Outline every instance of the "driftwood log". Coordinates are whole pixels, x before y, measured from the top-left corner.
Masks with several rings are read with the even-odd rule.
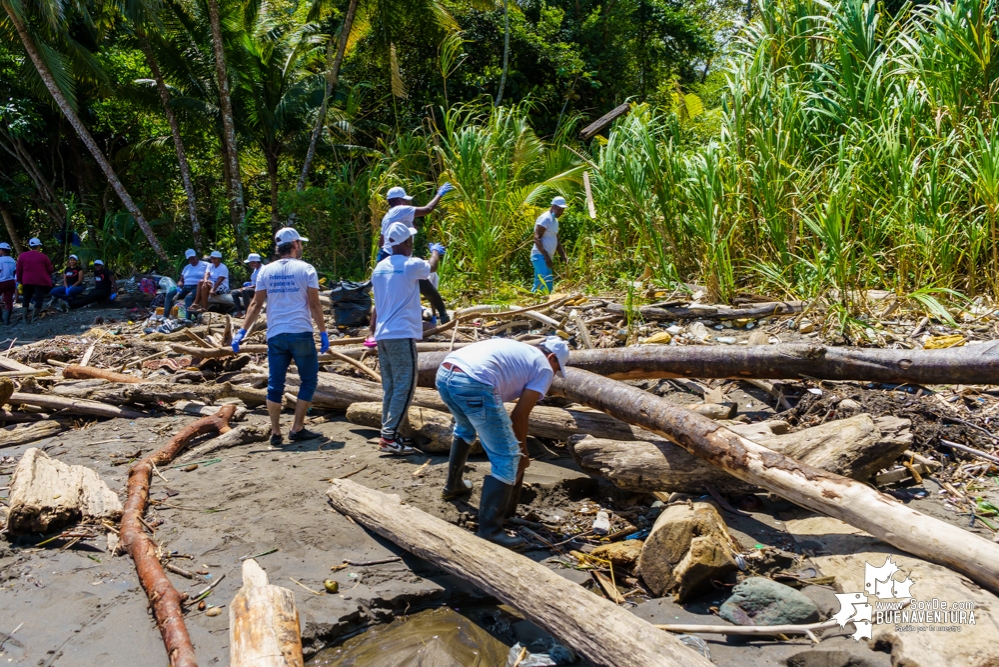
[[[62,372],[63,377],[67,379],[101,379],[116,383],[138,384],[142,382],[141,378],[105,369],[100,369],[87,366],[71,365],[64,368]]]
[[[25,444],[53,436],[67,429],[68,425],[56,420],[41,420],[6,429],[0,430],[0,449]]]
[[[229,606],[230,667],[303,667],[304,663],[299,625],[299,618],[293,592],[283,587],[269,584],[265,571],[251,558],[242,564],[243,584]]]
[[[39,448],[29,448],[20,459],[10,482],[10,507],[7,519],[7,530],[13,534],[44,533],[58,529],[82,519],[87,520],[116,519],[122,514],[122,505],[117,495],[103,482],[95,471],[84,466],[70,465],[51,458]]]
[[[367,528],[418,556],[470,582],[518,610],[535,623],[595,663],[612,667],[710,667],[712,663],[668,634],[655,630],[651,625],[625,610],[552,572],[549,568],[515,552],[483,540],[466,531],[400,501],[398,497],[368,489],[350,480],[334,480],[327,493],[334,508]]]
[[[803,507],[840,519],[898,548],[960,572],[992,591],[999,591],[999,545],[962,529],[918,512],[860,482],[813,467],[755,443],[720,425],[642,390],[581,370],[569,368],[565,378],[555,378],[553,390],[571,400],[602,410],[624,421],[643,427],[671,440],[691,453],[747,483],[759,486]]]
[[[163,447],[130,468],[127,483],[127,497],[120,528],[121,543],[134,560],[140,582],[147,593],[163,639],[171,667],[197,667],[193,646],[186,628],[181,607],[182,597],[167,578],[159,559],[156,545],[144,531],[141,519],[148,501],[150,483],[154,465],[161,466],[173,460],[196,436],[215,431],[222,433],[228,430],[228,422],[235,410],[235,405],[225,405],[215,416],[202,418],[184,427]]]
[[[569,451],[587,474],[605,478],[619,488],[639,492],[656,492],[703,493],[706,485],[727,493],[751,491],[754,487],[711,465],[668,440],[646,438],[647,441],[616,441],[588,436],[581,439],[570,439]],[[869,414],[862,414],[784,435],[766,435],[751,438],[765,447],[820,469],[862,481],[867,480],[880,469],[888,466],[910,446],[912,441],[908,420],[890,416],[873,419]]]
[[[999,340],[977,345],[937,350],[907,350],[831,347],[815,344],[789,344],[752,346],[683,346],[649,345],[616,348],[572,351],[569,366],[615,379],[695,378],[744,379],[748,378],[793,379],[808,377],[829,380],[848,380],[893,383],[940,384],[992,384],[999,375]],[[447,353],[429,353],[419,356],[419,386],[432,386],[436,371]]]
[[[768,302],[742,308],[733,308],[717,305],[693,305],[686,307],[672,307],[642,306],[638,310],[643,319],[657,321],[705,318],[726,320],[730,319],[767,317],[800,313],[806,308],[808,302],[796,301],[790,302]],[[614,314],[626,314],[627,310],[623,304],[609,303],[606,307],[607,311]]]
[[[190,461],[203,458],[219,450],[256,442],[260,442],[268,439],[270,435],[270,426],[268,422],[258,424],[245,424],[230,430],[219,436],[188,450],[178,458],[178,462]]]
[[[55,410],[59,410],[70,413],[109,418],[121,418],[134,419],[148,416],[143,413],[116,405],[111,405],[96,401],[41,394],[33,394],[18,392],[14,392],[7,401],[12,405],[32,405]]]

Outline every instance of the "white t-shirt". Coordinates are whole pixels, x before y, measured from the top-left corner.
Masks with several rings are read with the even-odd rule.
[[[209,264],[209,279],[214,287],[215,282],[219,277],[223,277],[223,280],[219,286],[219,290],[226,292],[229,288],[229,271],[224,263],[220,263],[217,268],[213,264]]]
[[[494,387],[502,401],[508,402],[519,398],[525,389],[534,390],[544,396],[550,387],[554,376],[550,363],[540,349],[518,341],[496,338],[472,344],[448,354],[444,361],[457,366],[472,379]]]
[[[400,255],[393,255],[384,259],[376,265],[371,278],[373,288],[377,319],[375,333],[375,340],[401,339],[410,338],[419,340],[423,338],[422,313],[418,280],[430,277],[430,263],[422,259]]]
[[[253,271],[249,279],[249,287],[255,289],[257,282],[258,275],[261,269],[256,267]]]
[[[396,222],[401,222],[405,224],[409,227],[412,227],[415,219],[415,207],[407,205],[403,205],[393,207],[383,216],[381,224],[381,233],[384,240],[383,248],[390,253],[392,252],[392,247],[387,241],[387,231],[390,225]]]
[[[557,237],[559,228],[558,220],[549,209],[536,218],[535,227],[540,226],[544,228],[545,232],[542,238],[542,245],[549,257],[554,258],[558,243]],[[543,256],[533,241],[534,229],[532,229],[532,248],[531,257]]]
[[[317,273],[311,265],[301,260],[285,258],[271,263],[261,268],[257,276],[256,291],[266,291],[267,315],[267,339],[286,333],[313,333],[313,326],[308,297],[308,288],[319,288]]]
[[[3,282],[15,280],[16,264],[16,260],[9,255],[0,257],[0,282]]]
[[[205,275],[209,268],[209,263],[204,261],[200,261],[193,266],[189,263],[185,263],[180,275],[183,278],[184,286],[190,287],[198,285],[196,284],[204,279]]]

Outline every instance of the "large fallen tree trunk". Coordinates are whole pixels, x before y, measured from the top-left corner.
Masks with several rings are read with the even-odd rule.
[[[7,429],[0,430],[0,449],[25,444],[53,436],[67,429],[68,425],[56,420],[43,420]]]
[[[142,519],[148,500],[150,483],[154,466],[163,466],[184,450],[195,436],[215,431],[224,433],[235,410],[235,405],[225,405],[214,416],[202,418],[184,427],[163,447],[130,468],[127,483],[127,497],[120,527],[121,543],[134,560],[139,580],[147,594],[162,635],[171,667],[197,667],[193,646],[186,628],[181,607],[182,597],[169,581],[158,558],[156,545],[143,529]]]
[[[620,441],[586,437],[580,440],[570,439],[569,449],[573,457],[588,474],[605,478],[619,488],[637,492],[656,492],[703,493],[706,485],[727,493],[752,491],[754,487],[709,464],[667,440],[645,438],[649,441]],[[862,481],[866,480],[883,467],[887,467],[911,445],[912,437],[907,420],[889,416],[873,419],[867,413],[792,433],[751,438],[756,442],[770,449],[820,469]]]
[[[144,413],[115,405],[111,405],[95,401],[40,394],[34,394],[14,392],[7,401],[12,405],[31,405],[78,414],[110,418],[125,418],[130,419],[146,417]]]
[[[602,410],[620,419],[657,433],[711,464],[748,483],[760,486],[794,503],[842,520],[901,549],[961,572],[993,592],[999,591],[999,545],[954,526],[920,513],[860,482],[813,467],[757,444],[714,422],[642,390],[581,370],[569,368],[565,378],[556,378],[552,389],[569,399]]]
[[[269,583],[267,575],[254,559],[247,559],[242,565],[243,585],[234,598],[229,609],[230,667],[302,667],[304,663],[301,641],[299,617],[292,591]]]
[[[336,510],[420,557],[470,582],[513,607],[567,645],[597,664],[614,667],[710,667],[712,663],[668,634],[654,629],[651,625],[627,611],[556,574],[547,567],[515,552],[478,538],[466,531],[401,502],[399,497],[368,489],[350,480],[335,480],[326,493]]]
[[[137,384],[142,382],[142,379],[138,377],[115,372],[110,370],[85,366],[71,365],[64,368],[62,372],[63,377],[67,379],[102,379],[110,382],[117,383]]]
[[[999,376],[999,340],[984,344],[936,350],[903,350],[831,347],[815,344],[787,344],[746,347],[738,346],[683,346],[647,345],[608,349],[578,350],[570,353],[569,366],[615,379],[690,378],[749,378],[798,379],[808,377],[830,380],[850,380],[895,383],[940,384],[994,384]],[[420,386],[429,386],[446,353],[430,353],[419,356]]]
[[[718,305],[693,305],[686,307],[670,307],[642,306],[637,310],[643,319],[659,321],[705,318],[726,320],[731,319],[768,317],[793,314],[803,312],[808,302],[794,301],[792,302],[768,302],[742,308],[734,308]],[[608,312],[623,315],[628,312],[624,305],[609,302],[606,307]]]

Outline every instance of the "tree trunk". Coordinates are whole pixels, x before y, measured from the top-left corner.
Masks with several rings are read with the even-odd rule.
[[[0,448],[17,446],[54,436],[69,428],[69,426],[57,420],[42,420],[8,429],[0,430]]]
[[[61,227],[65,225],[67,216],[66,208],[48,179],[41,173],[32,157],[19,138],[11,134],[8,128],[0,127],[0,133],[10,145],[2,147],[15,158],[33,181],[37,192],[36,205],[44,209],[46,213],[55,223]],[[16,249],[21,252],[20,246],[16,244]]]
[[[350,480],[334,480],[327,493],[334,509],[418,556],[466,580],[513,607],[565,644],[596,664],[618,667],[710,667],[712,663],[667,633],[656,630],[644,620],[556,574],[547,567],[513,551],[478,538],[470,533],[400,501],[399,497],[368,489]]]
[[[243,584],[229,606],[230,667],[303,667],[304,663],[299,625],[299,618],[293,592],[285,588],[269,584],[267,575],[254,559],[248,559],[242,564]]]
[[[18,254],[22,253],[24,251],[22,246],[9,210],[3,202],[0,202],[0,216],[2,216],[5,227],[12,244]]]
[[[749,378],[794,379],[809,377],[820,379],[925,384],[993,384],[999,376],[999,341],[977,345],[936,350],[904,350],[834,347],[815,344],[785,344],[752,346],[683,346],[647,345],[619,348],[572,351],[569,366],[615,379],[706,378],[744,379]],[[421,385],[431,378],[447,353],[429,353],[419,355]]]
[[[508,72],[509,54],[510,33],[508,0],[504,0],[503,4],[504,16],[504,44],[501,77],[495,102],[495,106],[500,106],[503,96]]]
[[[776,302],[762,303],[743,308],[733,308],[724,306],[706,305],[694,305],[686,307],[672,307],[642,306],[638,310],[643,319],[653,321],[706,318],[719,319],[731,319],[768,317],[793,314],[802,312],[808,304],[802,301]],[[626,307],[620,304],[610,303],[606,306],[607,312],[624,315],[627,311]]]
[[[755,488],[707,463],[667,440],[646,438],[642,441],[617,441],[588,436],[578,440],[570,440],[569,449],[573,457],[588,474],[606,479],[619,488],[637,492],[656,492],[703,493],[706,485],[727,493],[747,493]],[[907,420],[889,416],[873,420],[868,413],[783,435],[751,435],[742,427],[732,426],[731,430],[777,452],[824,470],[865,482],[880,469],[889,465],[911,445],[912,438]]]
[[[271,218],[272,236],[280,229],[281,225],[278,216],[278,157],[275,151],[265,150],[270,190]]]
[[[220,20],[218,0],[207,0],[208,4],[214,60],[224,135],[224,145],[230,176],[232,189],[230,203],[230,213],[238,226],[236,240],[242,250],[246,242],[245,238],[241,238],[246,215],[238,153],[238,147],[235,129]]]
[[[141,36],[140,45],[154,78],[157,88],[171,132],[174,143],[183,184],[187,200],[192,230],[192,237],[195,248],[200,252],[202,248],[201,229],[197,213],[197,207],[195,194],[189,166],[177,119],[170,105],[170,95],[159,67],[147,38]]]
[[[55,81],[26,28],[16,14],[5,1],[4,6],[27,52],[47,89],[62,112],[99,165],[113,188],[126,208],[142,230],[153,249],[164,262],[169,260],[159,241],[141,212],[120,180],[111,165],[61,91]]]
[[[606,412],[624,421],[643,427],[671,440],[693,454],[745,482],[760,486],[796,504],[842,520],[896,547],[964,574],[993,592],[999,591],[999,545],[962,529],[917,512],[860,482],[816,468],[759,445],[718,424],[644,391],[585,371],[569,368],[565,378],[555,378],[553,391],[569,399]]]
[[[119,373],[105,369],[100,369],[87,366],[71,365],[64,368],[62,372],[63,377],[67,379],[102,379],[112,383],[138,384],[143,382],[142,378],[135,376]]]
[[[316,152],[318,140],[324,127],[330,98],[334,95],[338,82],[339,71],[342,63],[358,4],[358,0],[350,0],[347,13],[340,31],[336,56],[329,74],[326,80],[326,87],[323,100],[312,133],[309,146],[300,176],[296,188],[298,192],[303,191]]]
[[[409,410],[399,431],[402,436],[416,439],[420,450],[427,453],[448,453],[451,447],[452,435],[452,415],[447,412],[413,405]],[[346,412],[346,419],[352,423],[373,428],[381,428],[382,406],[381,402],[359,402],[351,405]],[[481,454],[483,451],[480,445],[474,444],[472,454]]]
[[[149,415],[130,409],[89,400],[75,399],[46,395],[14,392],[8,400],[10,405],[33,405],[58,410],[63,410],[69,413],[109,418],[125,418],[129,419],[142,418]]]

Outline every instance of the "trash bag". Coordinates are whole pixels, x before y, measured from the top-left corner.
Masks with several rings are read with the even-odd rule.
[[[578,657],[573,650],[553,640],[548,647],[547,645],[545,652],[537,653],[525,652],[523,658],[519,656],[524,647],[519,642],[509,649],[506,667],[518,666],[516,667],[553,667],[576,664],[578,661]]]
[[[362,283],[358,283],[350,281],[341,281],[333,286],[329,296],[335,322],[338,327],[355,328],[369,325],[370,312],[373,303],[371,293],[372,285],[370,280]]]

